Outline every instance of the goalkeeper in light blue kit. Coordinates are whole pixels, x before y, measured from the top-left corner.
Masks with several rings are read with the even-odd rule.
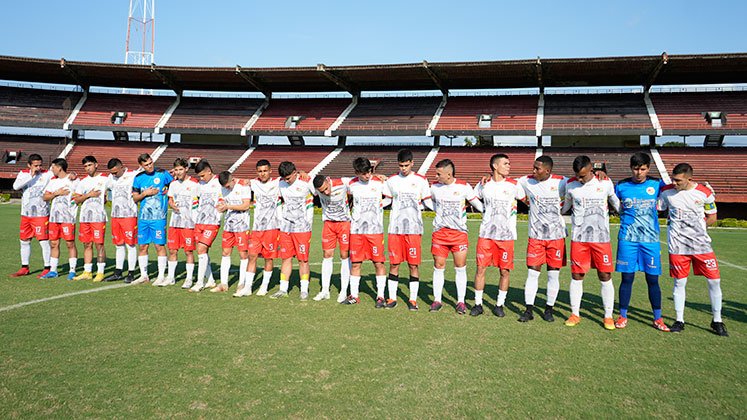
[[[656,204],[660,189],[663,185],[661,180],[649,177],[651,159],[647,153],[637,152],[630,158],[632,176],[621,181],[617,184],[615,191],[621,203],[616,269],[622,276],[619,292],[619,301],[620,315],[615,322],[616,328],[626,328],[628,319],[627,313],[632,291],[633,282],[637,271],[643,271],[647,282],[649,299],[653,313],[653,327],[658,330],[668,332],[669,328],[663,321],[661,313],[661,291],[658,280],[661,270],[660,233]]]

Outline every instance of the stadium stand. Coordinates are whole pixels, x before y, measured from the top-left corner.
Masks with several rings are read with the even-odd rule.
[[[538,96],[520,95],[515,96],[479,96],[449,97],[438,123],[432,134],[436,135],[473,135],[477,134],[534,135],[535,131],[538,102]],[[479,127],[478,118],[482,115],[491,115],[490,127]]]
[[[405,135],[424,135],[433,117],[441,102],[442,97],[394,97],[390,98],[361,98],[357,105],[332,135],[384,135],[388,134]]]
[[[235,145],[207,145],[171,143],[156,161],[156,166],[168,170],[172,169],[174,160],[180,157],[188,160],[192,166],[201,159],[205,158],[210,163],[214,173],[217,174],[230,168],[248,148],[248,146]],[[195,175],[193,171],[189,171],[191,176]]]
[[[15,178],[19,171],[27,168],[27,162],[29,154],[36,153],[42,156],[44,163],[43,168],[48,168],[52,160],[58,157],[65,146],[65,138],[32,136],[8,135],[0,135],[0,151],[2,151],[2,159],[0,162],[0,178]]]
[[[655,93],[650,96],[660,123],[665,134],[683,135],[692,134],[706,134],[710,132],[716,132],[727,133],[737,129],[736,134],[743,132],[747,129],[747,92],[743,91],[729,92],[675,93]],[[714,127],[704,117],[706,112],[722,112],[725,116],[725,121],[721,127]]]
[[[549,147],[543,149],[543,154],[551,157],[554,162],[553,172],[557,174],[566,176],[570,178],[574,176],[572,165],[574,159],[580,155],[588,155],[593,162],[605,162],[608,175],[611,179],[615,183],[631,175],[630,168],[630,158],[632,154],[641,151],[650,155],[650,149],[646,148],[582,148],[580,147],[572,148]],[[652,160],[651,176],[660,177]]]
[[[351,99],[339,98],[305,98],[303,99],[272,99],[257,121],[248,133],[258,135],[262,134],[281,135],[297,134],[312,135],[324,135],[324,131],[331,126],[350,103]],[[300,117],[294,126],[293,117]]]
[[[509,156],[511,164],[511,177],[518,179],[522,176],[531,174],[536,152],[536,148],[524,147],[476,147],[472,148],[460,147],[440,147],[436,158],[426,174],[428,181],[432,183],[436,182],[435,166],[440,160],[449,159],[453,161],[456,169],[456,177],[466,181],[474,187],[482,177],[490,175],[489,162],[492,155],[498,153],[503,153]]]
[[[44,128],[54,128],[61,129],[82,95],[82,92],[21,88],[0,86],[0,126],[10,126]]]
[[[554,94],[545,96],[544,111],[543,135],[611,134],[628,134],[647,135],[656,134],[651,122],[642,94]]]
[[[192,97],[186,96],[181,98],[180,103],[161,131],[165,133],[201,133],[208,132],[216,134],[238,134],[247,122],[264,101],[260,99],[248,98]]]
[[[143,153],[147,153],[152,154],[161,143],[143,142],[119,142],[96,140],[78,140],[69,153],[66,158],[69,165],[69,171],[77,172],[82,175],[85,174],[82,163],[82,159],[89,154],[97,158],[99,171],[106,172],[108,160],[115,157],[120,159],[127,168],[134,170],[140,166],[137,161],[137,157]]]
[[[256,162],[261,159],[266,159],[271,163],[273,170],[273,176],[277,176],[277,168],[282,161],[289,161],[293,162],[298,170],[309,172],[330,153],[334,150],[334,147],[313,146],[309,147],[283,146],[259,146],[253,152],[236,170],[234,173],[237,177],[246,178],[252,178],[256,177]]]
[[[130,130],[140,130],[146,132],[152,132],[161,117],[175,100],[175,97],[165,96],[118,94],[90,93],[82,108],[74,120],[71,129],[109,129],[125,131]],[[113,115],[118,112],[123,112],[128,114],[121,124],[113,124]]]
[[[747,148],[742,147],[726,148],[672,148],[666,147],[658,150],[670,175],[674,167],[681,162],[689,163],[694,169],[693,179],[698,182],[708,182],[714,189],[717,202],[740,203],[747,203],[747,183],[743,182],[747,174]]]
[[[348,146],[343,149],[341,153],[324,168],[320,174],[332,177],[351,177],[355,176],[352,165],[353,160],[358,157],[365,157],[369,159],[375,167],[375,173],[381,174],[389,176],[398,172],[397,152],[404,147],[380,146]],[[422,164],[431,149],[430,147],[405,147],[413,151],[413,171],[417,171]]]

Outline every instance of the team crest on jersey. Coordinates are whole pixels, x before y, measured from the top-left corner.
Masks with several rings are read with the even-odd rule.
[[[648,187],[647,189],[646,187],[646,193],[649,195],[654,195],[655,191],[656,190],[652,187]]]
[[[550,189],[552,191],[557,191],[557,187],[555,186],[551,186]]]
[[[153,181],[154,184],[158,185],[160,183],[160,179],[158,178],[154,178]]]
[[[697,205],[699,205],[703,204],[703,201],[701,200],[697,200],[697,199],[693,202]]]
[[[458,191],[454,191],[453,194],[454,196],[458,196],[459,194],[459,192]]]
[[[626,208],[632,208],[634,203],[633,199],[629,198],[626,198],[623,202],[623,206]]]
[[[601,187],[597,187],[596,192],[602,192],[602,188]]]

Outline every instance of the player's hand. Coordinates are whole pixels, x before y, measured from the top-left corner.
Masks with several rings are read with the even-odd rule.
[[[607,174],[607,173],[601,170],[598,170],[594,172],[594,173],[598,180],[603,181],[609,180],[610,179]]]
[[[62,188],[61,188],[56,191],[55,192],[55,196],[60,196],[69,194],[69,189],[65,187],[64,187]]]
[[[480,184],[483,185],[485,185],[490,179],[490,177],[488,176],[482,176],[480,180]]]
[[[221,201],[216,204],[216,209],[220,212],[222,213],[228,210],[226,203]]]
[[[159,191],[160,190],[154,187],[150,187],[145,190],[145,194],[148,196],[153,196],[157,194],[158,194]]]
[[[72,181],[77,180],[78,176],[77,172],[69,172],[67,178]]]
[[[373,177],[377,178],[378,180],[382,182],[386,182],[388,178],[388,177],[382,174],[373,174]]]

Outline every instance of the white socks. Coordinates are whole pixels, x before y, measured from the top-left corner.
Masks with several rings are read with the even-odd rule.
[[[559,278],[560,270],[548,270],[547,273],[548,278],[547,287],[547,306],[554,306],[559,292],[560,287],[560,283]]]
[[[142,256],[138,256],[138,259],[140,268],[140,272],[142,277],[147,277],[148,275],[148,255],[144,255]]]
[[[412,301],[417,301],[418,294],[419,292],[419,288],[420,282],[418,281],[410,281],[409,284],[410,293],[409,300]]]
[[[248,258],[246,259],[240,259],[239,274],[239,288],[244,287],[247,275]]]
[[[359,286],[361,277],[352,275],[350,277],[350,294],[355,298],[357,298],[359,294]]]
[[[42,256],[44,265],[46,267],[50,265],[51,248],[50,244],[48,240],[43,240],[39,242],[42,252]]]
[[[377,294],[377,298],[384,298],[386,289],[386,276],[378,276],[377,274],[376,278]]]
[[[601,282],[601,294],[603,303],[604,311],[604,318],[611,318],[613,314],[614,304],[614,286],[611,280],[605,282]]]
[[[507,291],[499,290],[498,296],[497,299],[496,306],[503,306],[505,303],[506,298],[507,294]]]
[[[280,291],[287,293],[289,288],[289,282],[290,281],[281,279],[279,287]]]
[[[198,261],[197,284],[204,284],[205,276],[208,269],[209,259],[207,254],[198,254]]]
[[[323,258],[321,266],[321,292],[329,293],[330,286],[333,269],[333,258]]]
[[[74,273],[76,269],[77,263],[77,258],[69,258],[69,272]]]
[[[350,268],[351,264],[349,258],[341,259],[340,278],[341,283],[340,284],[340,294],[347,296],[348,287],[350,280]]]
[[[442,296],[445,279],[444,281],[444,269],[440,269],[434,268],[433,275],[433,284],[434,302],[442,302]]]
[[[167,278],[171,280],[175,278],[176,269],[177,267],[178,261],[174,260],[176,261],[168,261],[168,274]]]
[[[301,293],[304,294],[308,294],[310,280],[302,280],[304,279],[300,280],[300,285]]]
[[[126,254],[125,246],[123,245],[116,245],[115,258],[115,269],[121,271],[122,269],[123,271]]]
[[[483,295],[484,291],[482,290],[475,290],[475,305],[482,305],[483,301]]]
[[[126,245],[127,252],[128,268],[128,273],[134,274],[136,267],[138,254],[136,245]]]
[[[84,271],[90,273],[92,272],[93,263],[85,263],[84,266]]]
[[[268,287],[271,280],[272,275],[272,271],[263,271],[263,277],[262,282],[260,288],[262,290],[267,290]]]
[[[104,274],[105,270],[106,263],[97,263],[97,274]]]
[[[245,288],[250,292],[251,292],[253,283],[254,282],[255,274],[254,272],[246,272],[244,280],[243,288]],[[248,260],[247,263],[248,265]]]
[[[583,280],[577,280],[571,279],[570,286],[569,285],[570,302],[572,313],[577,316],[580,316],[580,307],[583,294]]]
[[[192,281],[194,272],[194,263],[186,263],[186,277],[185,281],[190,282]]]
[[[51,257],[50,260],[50,272],[57,272],[58,265],[59,261],[59,258]]]
[[[720,286],[720,279],[707,279],[708,286],[712,309],[713,317],[713,322],[722,322],[721,314],[722,304],[722,292]]]
[[[528,269],[527,279],[525,285],[525,305],[534,305],[535,299],[537,292],[538,288],[538,284],[540,273],[538,270]]]
[[[457,292],[457,301],[462,303],[466,302],[465,301],[467,286],[467,278],[466,267],[455,267],[455,280]]]
[[[684,322],[684,312],[686,296],[686,290],[687,278],[682,278],[680,279],[674,279],[673,298],[675,310],[676,317],[676,321]]]
[[[391,280],[387,280],[388,289],[389,295],[389,299],[392,300],[396,300],[397,298],[397,294],[399,283],[398,281]]]
[[[157,256],[158,278],[164,278],[166,269],[167,267],[168,257],[166,256]]]
[[[222,256],[221,260],[220,269],[220,283],[224,285],[228,285],[228,280],[231,264],[231,256]]]
[[[21,265],[28,266],[31,254],[31,242],[22,240],[20,242],[20,247]]]

